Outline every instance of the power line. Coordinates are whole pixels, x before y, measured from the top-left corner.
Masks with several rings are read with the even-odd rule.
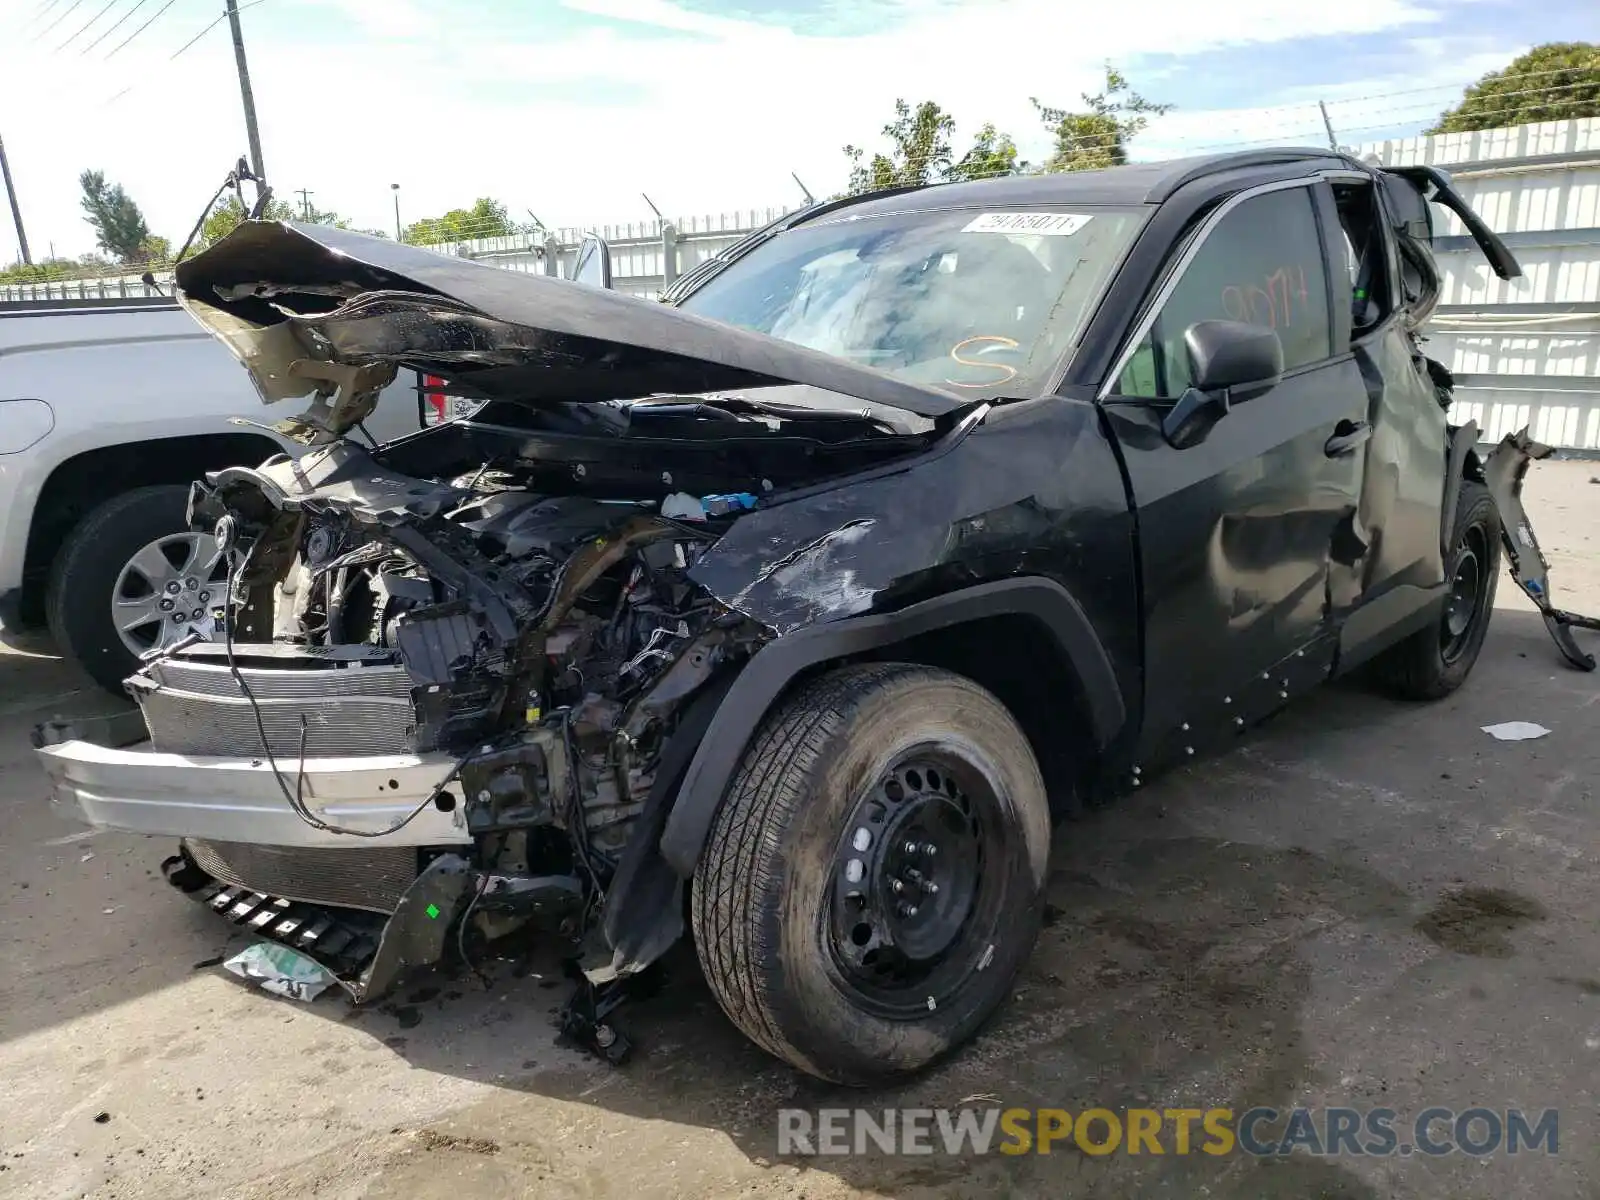
[[[73,0],[70,6],[56,17],[53,21],[33,37],[32,42],[36,43],[41,40],[74,11],[83,4],[85,0]]]
[[[165,4],[150,18],[123,41],[104,56],[107,61],[135,39],[166,12],[177,0],[166,0]]]
[[[229,16],[225,11],[209,23],[197,34],[171,55],[169,61],[180,56],[204,37],[208,33]]]
[[[23,24],[23,29],[32,24],[59,4],[62,0],[44,0],[34,11]]]
[[[229,14],[225,10],[179,49],[171,55],[169,60],[177,58],[202,39],[219,24],[228,19]],[[238,12],[242,13],[266,1],[264,0],[250,0],[250,2],[239,6]]]
[[[147,0],[135,0],[134,4],[116,21],[80,52],[80,56],[86,55],[104,41],[149,1]]]
[[[106,4],[99,10],[81,27],[64,42],[56,47],[56,52],[63,50],[85,32],[102,17],[116,4],[118,0],[107,0]]]

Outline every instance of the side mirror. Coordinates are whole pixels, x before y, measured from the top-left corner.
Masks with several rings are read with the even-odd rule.
[[[572,278],[576,281],[607,289],[612,287],[612,268],[608,242],[592,234],[585,237],[579,247]]]
[[[1213,424],[1227,414],[1235,403],[1245,402],[1265,394],[1280,382],[1283,371],[1282,345],[1274,330],[1243,322],[1214,320],[1197,322],[1187,329],[1184,338],[1191,384],[1162,421],[1162,432],[1169,444],[1180,449],[1200,442]]]

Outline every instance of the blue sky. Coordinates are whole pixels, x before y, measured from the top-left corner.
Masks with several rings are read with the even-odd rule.
[[[1416,133],[1479,75],[1543,40],[1600,40],[1600,5],[1591,0],[1231,0],[1224,6],[1177,0],[1071,6],[1053,0],[368,0],[246,0],[245,28],[269,174],[280,195],[310,187],[318,204],[391,229],[395,182],[406,221],[491,194],[554,225],[646,221],[645,192],[672,217],[794,203],[793,170],[819,195],[844,182],[844,143],[873,145],[897,98],[938,100],[958,118],[958,140],[989,120],[1017,136],[1026,156],[1040,157],[1048,144],[1028,99],[1070,106],[1114,60],[1146,96],[1177,105],[1135,143],[1137,155],[1156,156],[1224,145],[1324,141],[1317,100],[1325,99],[1342,142]],[[0,121],[35,250],[77,255],[93,247],[77,205],[77,174],[92,166],[127,186],[158,232],[178,242],[245,141],[227,27],[222,23],[176,59],[170,57],[220,13],[220,0],[179,0],[111,59],[104,54],[167,1],[152,0],[90,55],[79,52],[137,0],[115,0],[102,21],[62,46],[104,3],[87,0],[45,36],[38,35],[75,0],[0,0]],[[0,263],[16,257],[10,225],[0,220]]]

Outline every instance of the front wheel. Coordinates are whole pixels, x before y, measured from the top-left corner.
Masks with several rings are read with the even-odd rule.
[[[886,663],[836,670],[805,685],[770,715],[748,748],[711,830],[693,885],[692,920],[698,955],[713,992],[730,1019],[757,1044],[812,1075],[838,1083],[867,1084],[924,1068],[971,1037],[1006,996],[1036,937],[1048,864],[1050,829],[1046,792],[1030,745],[1010,713],[994,696],[964,677],[922,666]]]
[[[1491,618],[1500,569],[1501,521],[1492,496],[1484,484],[1471,480],[1462,480],[1450,549],[1445,561],[1448,599],[1439,619],[1383,653],[1373,662],[1373,673],[1383,689],[1402,699],[1430,700],[1442,698],[1461,687],[1478,659]]]

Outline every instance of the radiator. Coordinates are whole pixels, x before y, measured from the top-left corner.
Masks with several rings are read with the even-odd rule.
[[[133,691],[143,714],[154,750],[198,756],[248,756],[262,753],[262,728],[273,757],[298,758],[303,740],[306,757],[332,757],[407,753],[412,748],[415,723],[410,694],[410,677],[403,667],[389,663],[336,666],[308,659],[305,666],[276,667],[240,666],[240,672],[255,702],[253,706],[226,665],[174,657],[153,663],[135,679]]]

